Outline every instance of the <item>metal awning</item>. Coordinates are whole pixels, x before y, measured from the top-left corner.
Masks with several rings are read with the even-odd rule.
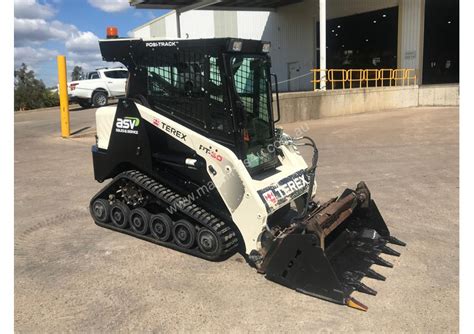
[[[276,9],[276,8],[302,2],[304,0],[222,0],[146,0],[130,0],[130,5],[137,8],[158,9],[171,9],[183,12],[195,9],[224,10],[266,10],[271,11]]]

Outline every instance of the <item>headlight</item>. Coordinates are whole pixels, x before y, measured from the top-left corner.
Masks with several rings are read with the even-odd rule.
[[[263,43],[262,50],[262,52],[267,53],[270,51],[271,44],[269,43]]]
[[[236,52],[240,52],[242,49],[243,42],[241,41],[234,41],[232,45],[232,51]]]

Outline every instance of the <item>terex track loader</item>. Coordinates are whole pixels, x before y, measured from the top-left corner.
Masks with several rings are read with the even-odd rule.
[[[399,256],[398,252],[388,247],[387,243],[404,246],[402,242],[391,235],[365,183],[360,181],[355,190],[347,189],[338,197],[324,203],[312,201],[316,191],[315,175],[319,151],[309,137],[292,138],[274,125],[279,119],[279,110],[272,109],[272,85],[278,81],[270,75],[269,42],[236,39],[162,40],[118,39],[100,40],[100,47],[104,60],[122,63],[129,69],[129,78],[126,98],[121,99],[116,107],[103,107],[96,111],[97,143],[92,148],[95,179],[100,182],[113,178],[90,202],[90,211],[97,225],[212,261],[224,260],[238,251],[266,278],[306,294],[363,310],[368,308],[350,296],[355,291],[376,295],[375,291],[360,281],[365,277],[384,280],[383,276],[370,268],[374,264],[391,267],[390,263],[381,257],[381,253]],[[312,165],[307,165],[298,150],[300,144],[313,148]]]

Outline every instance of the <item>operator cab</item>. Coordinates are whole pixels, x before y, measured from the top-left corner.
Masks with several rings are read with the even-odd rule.
[[[99,41],[104,60],[122,62],[130,71],[127,96],[150,108],[231,149],[243,162],[252,175],[277,167],[279,163],[274,146],[275,138],[274,120],[272,106],[272,92],[270,71],[271,63],[268,54],[270,44],[266,42],[226,38],[219,39],[173,40],[112,39]]]

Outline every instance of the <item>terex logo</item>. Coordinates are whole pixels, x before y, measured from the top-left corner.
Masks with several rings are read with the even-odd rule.
[[[131,117],[127,117],[123,118],[117,118],[116,125],[116,132],[127,133],[134,134],[138,134],[138,130],[134,130],[139,126],[140,122],[140,118]]]
[[[258,191],[261,198],[264,202],[269,213],[273,212],[276,208],[290,202],[308,191],[309,186],[309,182],[305,171],[301,170],[289,176],[284,178],[277,183]]]
[[[288,182],[281,185],[274,190],[278,193],[278,198],[282,198],[292,193],[305,188],[309,183],[306,179],[304,175],[303,175],[288,181]]]
[[[176,41],[169,41],[165,42],[159,41],[161,42],[148,42],[145,44],[147,48],[148,47],[174,47],[178,44],[177,43]]]
[[[186,141],[186,139],[187,135],[176,129],[164,122],[156,118],[154,118],[152,122],[153,124],[159,128],[160,128],[176,137],[181,140]]]

